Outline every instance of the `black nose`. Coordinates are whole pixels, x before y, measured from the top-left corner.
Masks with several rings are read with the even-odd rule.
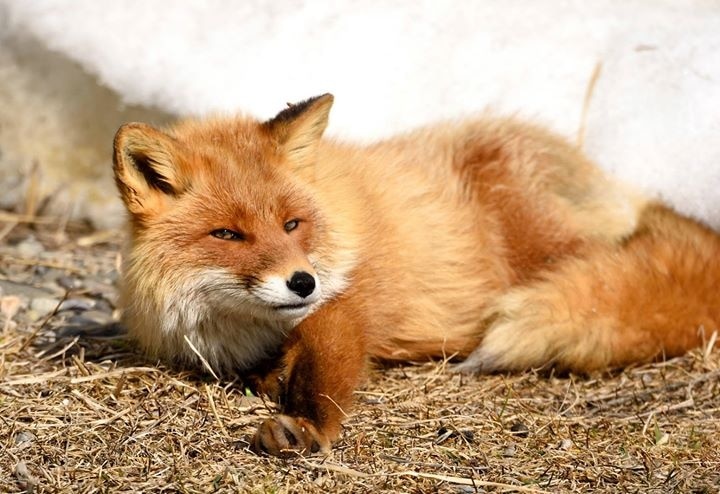
[[[315,290],[315,280],[313,276],[306,272],[295,272],[287,283],[287,287],[296,294],[304,298],[310,295]]]

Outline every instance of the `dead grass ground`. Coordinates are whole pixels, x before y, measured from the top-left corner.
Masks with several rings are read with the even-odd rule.
[[[331,456],[282,460],[249,453],[247,440],[261,420],[272,412],[270,405],[247,395],[238,381],[229,378],[219,382],[205,375],[172,369],[142,359],[110,320],[119,234],[87,236],[87,232],[68,233],[53,223],[48,226],[0,228],[0,282],[2,301],[0,348],[0,492],[260,492],[718,492],[720,481],[720,355],[709,347],[672,361],[630,368],[610,374],[559,377],[534,373],[470,377],[450,373],[443,361],[374,370],[368,383],[357,394],[357,403]],[[47,315],[48,300],[58,302]]]

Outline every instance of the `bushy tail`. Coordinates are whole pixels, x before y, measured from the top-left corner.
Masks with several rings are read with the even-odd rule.
[[[565,261],[541,280],[512,290],[499,299],[488,314],[486,334],[481,344],[458,369],[465,371],[519,370],[551,364],[559,368],[581,372],[676,356],[705,343],[720,327],[720,236],[708,228],[661,205],[650,205],[643,212],[636,232],[620,246],[596,246],[585,256]]]

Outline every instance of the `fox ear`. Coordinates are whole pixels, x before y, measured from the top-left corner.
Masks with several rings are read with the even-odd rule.
[[[293,164],[300,167],[312,164],[315,159],[318,143],[328,123],[328,118],[334,99],[332,94],[326,93],[289,106],[272,119],[263,124],[279,142],[284,153]]]
[[[170,136],[146,124],[138,123],[129,123],[120,127],[115,136],[113,157],[115,181],[128,211],[134,214],[142,214],[159,207],[170,197],[180,194],[183,188],[179,179],[177,167],[178,143]]]

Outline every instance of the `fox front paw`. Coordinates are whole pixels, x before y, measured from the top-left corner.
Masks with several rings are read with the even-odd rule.
[[[283,457],[298,455],[307,456],[318,453],[328,454],[330,447],[330,442],[326,435],[322,434],[309,420],[303,418],[284,415],[278,415],[264,421],[260,426],[253,439],[252,444],[253,450],[258,453],[266,453],[274,456]]]

